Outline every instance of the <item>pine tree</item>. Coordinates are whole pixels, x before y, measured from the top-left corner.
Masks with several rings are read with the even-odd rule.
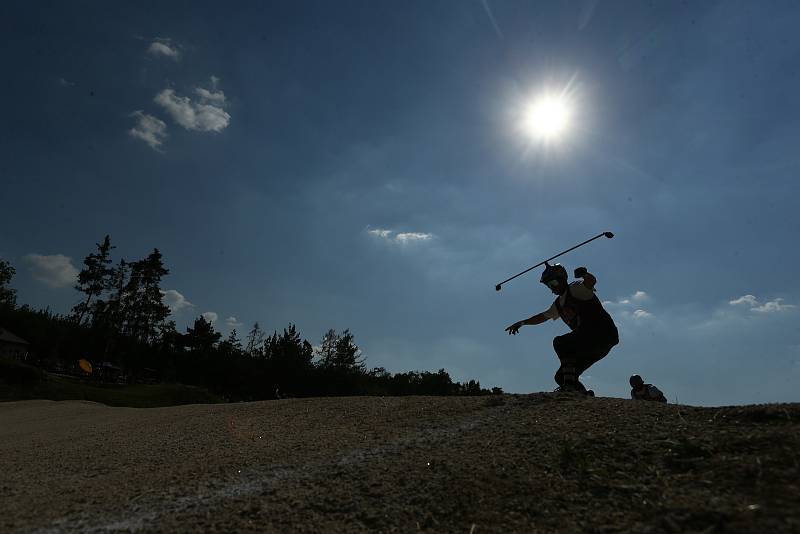
[[[110,251],[115,248],[110,241],[110,236],[106,235],[102,244],[96,244],[98,252],[89,254],[84,260],[84,267],[78,276],[78,284],[75,289],[87,295],[86,300],[73,307],[73,314],[78,324],[82,324],[87,313],[92,313],[91,300],[99,297],[108,285],[108,279],[112,271],[107,267],[111,262]],[[97,316],[92,314],[93,323]],[[102,306],[95,306],[95,310]]]
[[[365,368],[359,347],[355,344],[353,335],[347,328],[339,337],[336,343],[335,350],[334,367],[338,369],[350,371],[363,372]]]
[[[8,262],[0,259],[0,307],[5,307],[13,309],[16,307],[16,290],[7,286],[16,273],[15,268]]]
[[[331,369],[341,371],[354,371],[361,372],[365,371],[365,367],[361,355],[359,347],[354,342],[354,336],[347,328],[340,336],[335,330],[331,329],[322,338],[320,346],[314,353],[319,357],[319,366],[325,369]]]
[[[243,349],[241,342],[238,336],[237,330],[234,327],[225,341],[233,348],[241,352]]]
[[[152,253],[145,259],[130,264],[130,275],[124,288],[121,302],[124,319],[124,332],[140,342],[151,343],[156,340],[159,327],[169,315],[170,311],[169,307],[163,303],[160,285],[161,278],[170,272],[163,265],[162,256],[158,249],[154,249]]]
[[[130,270],[129,264],[122,258],[118,263],[116,267],[112,268],[108,282],[108,300],[103,311],[103,323],[107,328],[117,332],[122,332],[124,321],[123,301],[125,297],[125,291]]]
[[[211,322],[206,320],[201,314],[195,321],[193,327],[187,327],[187,332],[184,337],[185,344],[190,350],[200,352],[208,353],[215,348],[221,337],[221,333],[215,331]]]
[[[174,320],[164,321],[159,327],[158,342],[162,349],[163,349],[173,352],[177,351],[182,345],[182,335],[177,330],[176,324]]]
[[[336,352],[336,347],[339,337],[334,329],[329,329],[323,336],[319,348],[314,352],[319,359],[319,366],[325,369],[331,368],[333,366]]]
[[[225,340],[219,343],[219,351],[226,356],[229,357],[236,355],[241,355],[244,351],[241,342],[238,337],[236,329],[233,329]]]
[[[247,344],[245,350],[246,354],[252,357],[263,357],[265,352],[264,347],[265,343],[264,334],[257,321],[247,336]]]
[[[265,352],[268,359],[287,368],[307,368],[311,366],[313,355],[313,348],[307,340],[302,340],[294,324],[290,324],[288,328],[283,330],[283,333],[279,338],[276,331],[265,343],[266,348]]]

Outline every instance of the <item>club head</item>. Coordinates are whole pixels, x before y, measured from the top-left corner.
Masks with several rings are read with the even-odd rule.
[[[498,285],[496,285],[495,289],[497,290],[495,291],[499,291],[501,290],[501,286],[499,283]]]
[[[614,236],[615,235],[611,232],[604,232],[605,237],[609,238],[613,238]]]

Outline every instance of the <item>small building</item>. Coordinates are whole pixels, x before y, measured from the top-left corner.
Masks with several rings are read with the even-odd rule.
[[[22,360],[26,360],[30,349],[30,343],[9,331],[9,330],[0,327],[0,357],[10,357]]]

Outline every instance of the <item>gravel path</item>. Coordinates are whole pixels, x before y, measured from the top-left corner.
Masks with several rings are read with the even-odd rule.
[[[481,397],[367,397],[296,399],[223,405],[199,405],[149,409],[113,408],[84,401],[27,401],[0,404],[0,530],[13,532],[110,531],[114,530],[308,532],[331,531],[558,532],[800,532],[800,404],[704,409],[606,398],[589,399],[566,393]]]

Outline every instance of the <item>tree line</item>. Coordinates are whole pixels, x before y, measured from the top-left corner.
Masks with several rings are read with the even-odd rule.
[[[285,397],[340,395],[475,395],[501,392],[500,388],[483,389],[478,381],[454,382],[445,370],[390,373],[381,367],[367,368],[366,360],[349,329],[341,332],[329,329],[316,348],[301,336],[294,324],[269,334],[256,322],[242,340],[235,328],[225,339],[204,316],[200,316],[183,332],[178,331],[174,320],[170,320],[170,309],[163,301],[162,278],[169,274],[158,248],[139,261],[112,260],[111,253],[114,247],[108,234],[84,260],[75,288],[80,294],[80,300],[67,315],[17,305],[15,290],[9,286],[15,271],[9,262],[0,260],[0,324],[30,342],[35,363],[47,368],[74,365],[79,357],[95,363],[109,362],[124,369],[133,380],[172,382],[202,386],[232,401],[247,401]]]

